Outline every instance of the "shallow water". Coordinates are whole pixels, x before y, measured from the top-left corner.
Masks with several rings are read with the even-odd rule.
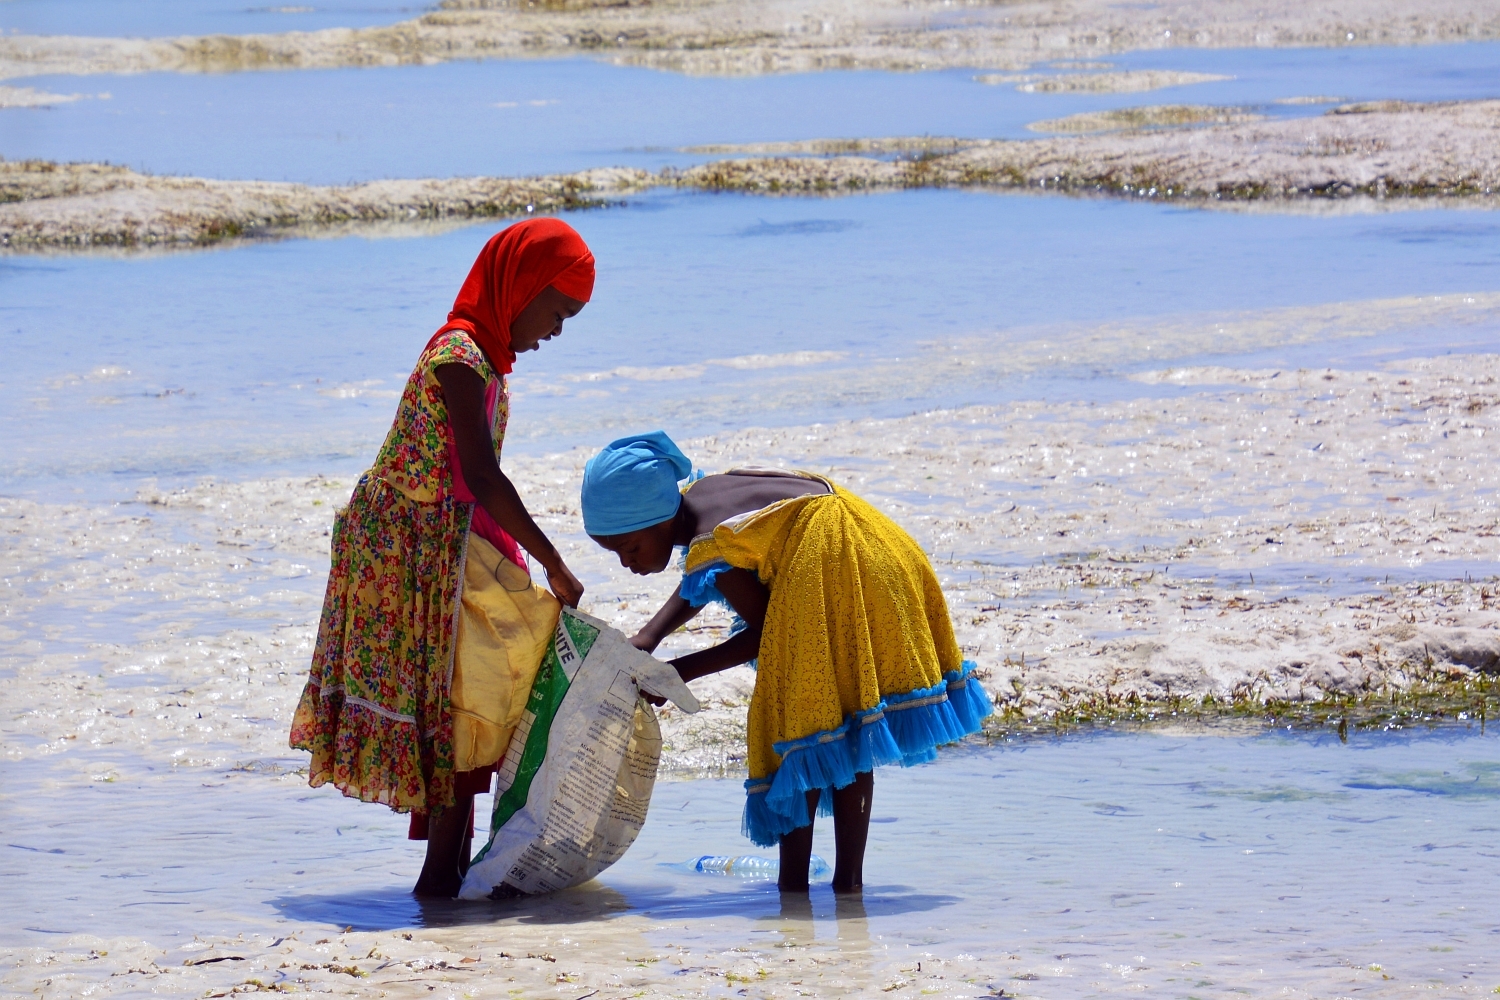
[[[1250,104],[1289,97],[1324,96],[1356,101],[1400,99],[1418,101],[1462,100],[1500,96],[1500,66],[1491,43],[1432,46],[1353,46],[1342,48],[1281,48],[1235,49],[1168,48],[1124,53],[1107,58],[1119,70],[1160,69],[1226,75],[1234,79],[1201,85],[1192,100],[1218,104]]]
[[[300,0],[296,2],[241,0],[0,0],[0,29],[8,34],[67,35],[98,37],[156,37],[190,35],[271,33],[318,30],[337,27],[357,28],[392,23],[416,17],[429,8],[426,4],[396,0]]]
[[[1500,741],[1463,729],[1405,733],[1351,732],[1347,745],[1330,736],[1143,733],[1028,740],[955,752],[922,769],[885,769],[878,775],[863,902],[836,903],[824,886],[814,887],[810,906],[782,902],[771,885],[675,872],[661,863],[751,850],[739,834],[739,781],[661,783],[639,842],[599,883],[548,900],[506,905],[418,905],[405,893],[419,863],[419,847],[404,841],[405,818],[266,774],[272,762],[242,762],[239,771],[142,767],[95,750],[3,764],[8,843],[0,871],[9,914],[0,944],[20,947],[75,933],[139,936],[173,949],[193,935],[287,934],[301,927],[387,930],[468,923],[497,926],[609,921],[608,944],[762,949],[788,941],[850,961],[855,973],[877,977],[912,959],[971,957],[1010,993],[1035,976],[1044,995],[1075,995],[1132,984],[1216,992],[1254,986],[1325,987],[1378,967],[1366,989],[1500,986],[1500,901],[1484,889],[1500,877]],[[826,819],[818,842],[831,851]]]
[[[1026,124],[1087,111],[1161,103],[1248,104],[1274,116],[1320,114],[1327,106],[1275,104],[1280,99],[1321,95],[1350,99],[1466,99],[1500,96],[1500,42],[1401,49],[1337,50],[1238,50],[1131,54],[1117,61],[1121,68],[1178,68],[1234,76],[1232,80],[1133,94],[1019,93],[1014,86],[977,84],[971,69],[910,73],[846,71],[739,78],[692,77],[583,59],[446,63],[428,66],[195,75],[167,73],[78,77],[48,76],[12,82],[52,93],[99,95],[51,107],[0,110],[6,133],[2,154],[13,159],[104,160],[158,173],[330,183],[389,177],[534,174],[619,165],[656,169],[708,159],[679,150],[692,145],[824,138],[929,135],[981,138],[1035,137]]]
[[[105,159],[152,172],[329,183],[392,177],[535,174],[619,165],[652,169],[707,160],[678,150],[689,145],[853,136],[932,135],[987,136],[1019,135],[1036,119],[1132,103],[1107,95],[1046,98],[974,83],[968,70],[911,74],[868,71],[733,78],[695,77],[580,60],[464,62],[430,66],[191,76],[163,72],[136,76],[40,77],[19,82],[52,93],[109,93],[108,100],[86,99],[45,109],[7,109],[5,156],[64,160]]]
[[[510,446],[534,449],[601,443],[621,428],[657,424],[683,435],[736,426],[773,425],[999,400],[1038,391],[1067,398],[1180,391],[1119,381],[1130,370],[1220,353],[1313,368],[1336,363],[1348,355],[1494,348],[1499,331],[1493,307],[1478,299],[1469,316],[1386,327],[1390,310],[1379,309],[1333,336],[1328,316],[1267,318],[1232,336],[1214,331],[1246,311],[1500,287],[1500,224],[1490,213],[1444,210],[1330,217],[1219,213],[1126,202],[960,192],[912,192],[825,200],[669,194],[636,199],[630,208],[573,215],[603,264],[595,300],[558,341],[519,362]],[[178,254],[9,257],[0,260],[4,350],[11,362],[0,376],[0,430],[9,440],[0,474],[5,491],[129,495],[142,477],[359,471],[383,435],[405,376],[493,223],[420,238],[292,240]],[[952,367],[964,358],[988,358],[989,367]],[[1105,331],[1102,341],[1078,341],[1089,330]]]

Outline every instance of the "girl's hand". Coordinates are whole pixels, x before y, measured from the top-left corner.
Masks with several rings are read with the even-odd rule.
[[[648,635],[644,629],[630,638],[630,643],[636,648],[648,653],[653,653],[659,644],[660,640]]]
[[[639,696],[655,707],[661,707],[666,704],[667,699],[663,697],[651,694],[642,689]],[[677,665],[677,661],[668,661],[678,670],[679,676],[683,676],[682,668]],[[640,632],[636,636],[631,639],[632,644],[636,644],[638,648],[643,648],[636,642],[640,637]],[[682,677],[686,681],[686,677]]]
[[[555,565],[545,570],[549,587],[554,595],[563,603],[569,607],[576,608],[584,592],[584,587],[571,572],[563,561],[559,560]]]

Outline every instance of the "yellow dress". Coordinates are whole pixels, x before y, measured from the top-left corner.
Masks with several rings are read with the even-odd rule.
[[[934,747],[977,731],[992,705],[958,649],[944,596],[925,553],[904,530],[861,498],[818,476],[796,473],[826,484],[831,491],[783,500],[732,519],[692,541],[686,557],[682,596],[696,605],[720,598],[712,579],[729,566],[753,571],[770,592],[748,721],[746,834],[765,847],[808,821],[805,792],[846,786],[857,773],[885,763],[917,764],[935,758]]]

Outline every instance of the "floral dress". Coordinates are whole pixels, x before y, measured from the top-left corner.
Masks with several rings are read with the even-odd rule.
[[[453,330],[437,335],[424,351],[406,384],[394,422],[372,468],[358,482],[347,505],[337,513],[331,538],[331,568],[309,677],[294,716],[290,746],[311,752],[310,785],[333,784],[349,796],[385,804],[398,811],[430,812],[454,803],[453,732],[450,698],[465,552],[475,505],[460,499],[446,402],[434,371],[453,362],[473,368],[486,381],[495,451],[498,459],[509,414],[508,390],[468,332]]]

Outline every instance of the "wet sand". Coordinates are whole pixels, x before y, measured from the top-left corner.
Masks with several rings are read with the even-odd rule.
[[[978,186],[1088,192],[1211,203],[1219,201],[1291,201],[1310,198],[1474,196],[1474,204],[1486,204],[1500,188],[1500,157],[1495,153],[1500,132],[1500,101],[1415,105],[1394,102],[1340,106],[1316,118],[1266,122],[1256,121],[1198,129],[1150,129],[1044,140],[980,142],[949,153],[891,162],[849,157],[791,160],[750,159],[707,164],[682,171],[682,183],[705,188],[762,192],[818,192],[928,186]]]
[[[79,100],[94,95],[74,94],[59,94],[42,91],[29,87],[17,87],[0,85],[0,109],[9,108],[50,107]]]
[[[1336,203],[1362,205],[1452,203],[1489,208],[1500,191],[1500,100],[1415,105],[1398,102],[1340,106],[1316,118],[1285,121],[1243,121],[1201,128],[1146,128],[1023,141],[956,139],[819,140],[748,147],[745,151],[807,154],[723,160],[661,174],[618,168],[526,179],[478,178],[381,181],[343,187],[152,176],[109,165],[0,161],[0,246],[20,248],[197,244],[369,222],[391,223],[513,215],[605,204],[631,192],[666,186],[707,191],[828,195],[934,187],[970,187],[1171,199],[1195,205],[1257,204],[1280,208]],[[1222,117],[1226,109],[1175,108],[1145,118],[1144,124]],[[1041,122],[1042,129],[1096,128],[1098,115],[1083,123]],[[841,154],[851,151],[897,154],[893,159]],[[732,152],[736,147],[714,146],[703,151]]]
[[[58,73],[233,70],[407,64],[459,59],[581,55],[696,74],[742,74],[860,68],[909,70],[977,66],[1018,71],[1040,60],[1078,60],[1141,48],[1389,45],[1500,38],[1500,14],[1486,0],[1435,0],[1416,9],[1401,0],[1359,0],[1331,9],[1283,0],[1247,6],[1234,0],[1198,0],[1169,7],[1093,0],[1025,0],[998,5],[884,0],[856,5],[820,0],[749,6],[726,0],[691,0],[670,4],[585,0],[510,5],[487,0],[446,0],[441,9],[393,26],[260,35],[135,39],[12,36],[0,40],[0,78]]]
[[[1174,105],[1154,105],[1094,112],[1085,112],[1058,119],[1045,120],[1032,123],[1027,128],[1037,132],[1085,133],[1193,125],[1238,124],[1265,120],[1265,115],[1239,107],[1220,107],[1178,104]]]
[[[0,162],[0,245],[21,248],[118,246],[191,245],[372,224],[426,225],[437,220],[524,216],[607,204],[603,194],[640,189],[647,176],[642,171],[601,170],[529,179],[485,178],[377,181],[342,187],[319,187],[283,182],[235,181],[145,175],[109,164],[56,164],[33,161]]]
[[[1144,70],[1142,71],[1070,73],[1047,76],[1028,74],[981,74],[974,77],[977,82],[990,85],[1014,84],[1017,90],[1026,93],[1136,93],[1189,85],[1227,80],[1232,78],[1221,75],[1178,71]],[[1108,67],[1107,63],[1085,64],[1090,69],[1102,69]]]
[[[1483,461],[1500,403],[1500,356],[1484,355],[1396,363],[1377,371],[1168,370],[1140,376],[1141,398],[1111,403],[1028,403],[739,433],[685,442],[686,453],[710,472],[755,462],[818,470],[872,499],[908,528],[932,556],[947,591],[963,650],[981,664],[1003,713],[996,726],[1095,715],[1133,718],[1166,711],[1253,713],[1269,702],[1305,703],[1425,690],[1479,682],[1500,670],[1500,584],[1488,574],[1500,555],[1497,475]],[[172,762],[222,767],[244,759],[283,756],[284,727],[302,683],[323,590],[328,526],[351,481],[319,478],[205,483],[180,491],[144,491],[132,502],[105,506],[0,499],[12,568],[5,582],[6,637],[17,703],[33,706],[5,729],[12,760],[64,750],[78,740]],[[581,534],[576,494],[586,451],[508,459],[507,471],[589,589],[585,608],[633,632],[676,585],[671,574],[634,579]],[[753,674],[745,667],[703,683],[708,710],[692,719],[667,711],[667,771],[683,774],[733,773]],[[662,648],[667,655],[722,636],[729,619],[712,608]],[[1199,389],[1160,395],[1160,384]]]

